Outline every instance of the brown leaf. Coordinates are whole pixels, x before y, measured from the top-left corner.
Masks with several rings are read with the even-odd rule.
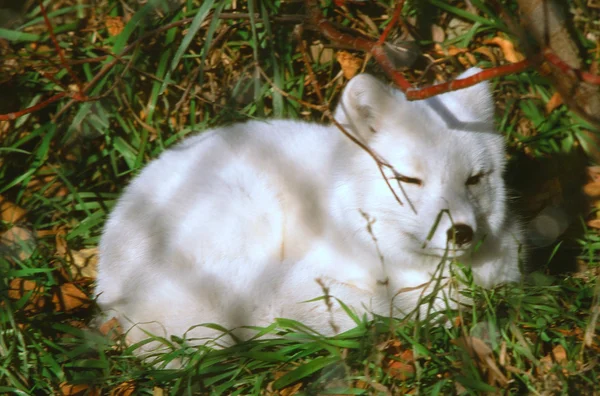
[[[492,386],[495,384],[504,387],[508,385],[508,380],[496,364],[492,349],[482,340],[476,337],[467,336],[451,341],[455,344],[459,346],[467,352],[475,362],[479,363],[481,368],[487,371],[488,375],[488,380]]]
[[[29,229],[19,226],[13,226],[6,231],[0,234],[0,249],[7,248],[15,253],[19,259],[24,260],[30,257],[36,247],[35,237]]]
[[[600,182],[600,166],[590,166],[587,168],[587,172],[590,179],[594,182]]]
[[[362,64],[362,60],[356,57],[348,52],[344,51],[340,51],[336,54],[336,58],[341,67],[345,78],[350,79],[356,75],[360,69]]]
[[[443,47],[439,44],[436,43],[434,46],[435,53],[440,56],[455,56],[466,52],[469,50],[455,47],[456,46]]]
[[[279,393],[280,396],[292,396],[297,394],[298,392],[302,387],[302,382],[292,385],[280,390]]]
[[[67,253],[68,248],[66,240],[66,230],[63,228],[57,228],[55,231],[55,238],[56,252],[57,256],[61,257],[65,257]]]
[[[334,52],[332,48],[325,48],[322,44],[314,44],[309,47],[310,56],[313,60],[319,64],[324,64],[329,62],[333,60],[333,56]]]
[[[498,62],[494,53],[489,47],[483,46],[474,50],[474,52],[480,53],[488,58],[489,58],[492,63],[492,64],[496,65]]]
[[[23,220],[26,214],[26,210],[11,202],[5,198],[0,194],[0,220],[11,224],[15,224]]]
[[[547,355],[541,358],[540,357],[539,363],[540,363],[536,368],[537,373],[542,376],[543,375],[547,374],[552,368],[553,364],[552,359],[550,355]]]
[[[94,389],[90,389],[89,385],[81,384],[77,384],[75,385],[64,382],[60,384],[60,389],[61,395],[66,396],[92,395],[97,395],[98,393]]]
[[[23,307],[24,311],[37,311],[44,307],[46,303],[44,292],[44,287],[39,285],[34,281],[20,278],[16,278],[11,280],[9,284],[8,297],[14,300],[18,300],[30,292],[32,292],[27,304]]]
[[[119,336],[123,334],[123,330],[118,321],[115,317],[114,317],[109,320],[105,322],[99,327],[99,330],[104,336],[111,335],[111,339],[116,340]]]
[[[79,279],[82,277],[95,279],[97,276],[98,247],[94,247],[92,248],[82,249],[78,251],[71,251],[71,255],[73,260],[71,263],[71,271],[75,279]]]
[[[562,98],[559,92],[555,92],[553,95],[546,104],[545,109],[546,109],[546,113],[549,114],[563,103]]]
[[[83,292],[73,283],[66,283],[61,285],[57,292],[56,291],[52,297],[52,301],[56,311],[69,312],[79,308],[88,308],[91,302],[88,296]]]
[[[600,219],[593,219],[588,221],[587,220],[587,224],[590,228],[599,229],[600,229]]]
[[[563,364],[567,363],[567,353],[565,349],[562,345],[558,345],[552,349],[552,354],[555,362],[562,365]]]
[[[106,17],[105,25],[110,36],[115,36],[119,34],[120,34],[124,27],[124,24],[122,18],[118,16],[116,17],[112,17],[108,16],[110,17]]]
[[[164,390],[163,388],[155,387],[153,389],[153,396],[163,396],[164,394]]]
[[[494,37],[493,39],[485,40],[484,43],[487,44],[494,44],[499,46],[504,54],[504,58],[511,63],[515,63],[521,61],[525,59],[524,55],[519,52],[514,48],[514,44],[510,41],[506,39],[499,37]]]
[[[388,374],[397,379],[404,381],[413,376],[415,372],[413,351],[410,349],[403,348],[402,343],[396,340],[389,341],[383,349],[387,356],[391,356],[384,361]]]
[[[443,29],[438,25],[434,24],[431,25],[432,41],[437,43],[441,43],[445,41],[445,33]]]
[[[135,385],[134,381],[130,381],[124,382],[120,384],[115,388],[110,391],[110,396],[130,396],[134,393],[135,389]]]

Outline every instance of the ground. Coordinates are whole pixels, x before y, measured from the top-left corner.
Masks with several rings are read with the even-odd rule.
[[[476,305],[472,310],[448,311],[452,326],[435,326],[432,321],[394,320],[361,321],[353,332],[329,340],[316,337],[299,324],[283,319],[266,331],[281,333],[279,339],[249,342],[224,350],[187,346],[178,339],[163,340],[173,347],[164,362],[183,356],[191,358],[183,371],[162,370],[139,361],[108,322],[99,327],[91,319],[97,312],[92,296],[98,240],[105,218],[125,185],[148,161],[189,134],[214,126],[253,118],[280,117],[325,121],[347,79],[362,69],[388,79],[380,63],[351,43],[336,43],[307,18],[303,1],[159,1],[137,2],[60,0],[51,2],[6,2],[0,10],[0,201],[2,224],[0,240],[0,392],[23,394],[282,394],[465,394],[488,393],[593,394],[598,381],[600,286],[597,280],[600,219],[595,216],[600,190],[600,169],[593,165],[600,157],[593,117],[585,114],[586,97],[593,106],[593,92],[582,99],[565,95],[559,83],[573,80],[543,63],[492,80],[497,107],[497,127],[505,136],[511,157],[507,177],[516,212],[523,216],[533,241],[525,282],[492,290],[471,289]],[[469,2],[431,0],[427,2],[408,2],[402,9],[401,23],[393,26],[387,39],[396,55],[395,66],[412,83],[421,86],[448,81],[472,65],[487,69],[538,57],[545,43],[536,43],[525,1]],[[378,39],[392,18],[396,1],[340,1],[316,3],[326,20],[345,27],[350,36]],[[598,73],[598,2],[566,2],[561,28],[580,47],[581,69]],[[564,57],[563,48],[552,48]]]

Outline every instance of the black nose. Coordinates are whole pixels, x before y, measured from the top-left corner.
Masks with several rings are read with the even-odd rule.
[[[469,226],[465,224],[456,224],[447,230],[447,235],[448,241],[454,243],[458,246],[466,244],[472,241],[473,237],[473,229]]]

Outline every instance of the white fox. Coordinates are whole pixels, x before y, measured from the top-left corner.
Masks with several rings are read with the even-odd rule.
[[[229,329],[247,325],[267,326],[280,316],[297,320],[323,334],[333,334],[356,326],[336,298],[360,314],[402,317],[418,307],[421,296],[441,262],[455,258],[471,268],[475,282],[486,287],[519,279],[521,229],[517,221],[507,212],[503,173],[505,161],[504,140],[493,128],[493,100],[487,83],[422,101],[408,102],[402,93],[363,73],[348,82],[334,117],[347,130],[395,169],[383,168],[389,187],[374,159],[333,125],[281,120],[239,123],[205,132],[169,150],[146,167],[128,187],[107,222],[101,242],[97,294],[101,308],[119,319],[133,343],[147,337],[143,330],[161,336],[188,334],[187,338],[211,338],[221,332],[196,324],[215,323]],[[324,295],[327,287],[330,307],[322,300],[306,302]],[[250,334],[238,328],[236,335],[247,338]]]

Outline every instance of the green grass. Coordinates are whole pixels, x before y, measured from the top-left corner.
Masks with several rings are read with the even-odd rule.
[[[283,117],[322,120],[322,112],[301,105],[294,98],[321,105],[292,33],[295,24],[288,22],[304,12],[300,3],[259,1],[248,19],[230,19],[231,2],[186,0],[178,7],[159,2],[138,3],[103,0],[92,6],[78,1],[44,2],[62,50],[83,85],[93,82],[87,102],[60,101],[13,121],[0,121],[0,192],[2,216],[0,259],[0,392],[26,395],[67,393],[68,385],[81,385],[81,393],[98,394],[134,387],[136,394],[153,394],[158,388],[169,394],[271,394],[283,390],[300,394],[478,394],[498,389],[511,394],[591,394],[597,389],[599,340],[596,334],[600,293],[597,279],[599,234],[585,226],[586,206],[568,212],[573,224],[555,245],[534,250],[542,262],[523,284],[488,290],[471,287],[474,309],[448,312],[454,326],[437,326],[427,321],[378,319],[369,323],[358,317],[358,328],[331,339],[319,338],[299,323],[283,319],[263,331],[280,338],[255,340],[222,350],[189,345],[182,339],[162,340],[171,350],[158,358],[166,363],[180,357],[188,362],[182,370],[159,369],[135,358],[134,347],[102,335],[90,320],[97,312],[92,301],[65,307],[67,284],[89,296],[93,289],[93,276],[78,274],[98,243],[103,223],[124,186],[148,161],[189,134],[218,125],[254,118]],[[562,105],[548,115],[544,108],[554,91],[547,80],[532,70],[494,81],[499,129],[505,134],[516,172],[508,174],[521,198],[517,203],[526,218],[561,200],[568,203],[579,192],[587,163],[582,152],[595,156],[589,126]],[[32,5],[13,24],[0,30],[0,63],[0,114],[34,105],[76,83],[61,65],[38,6]],[[428,9],[434,22],[443,26],[455,16],[465,21],[466,30],[442,44],[469,49],[481,67],[492,67],[492,61],[474,50],[499,32],[512,34],[496,9],[474,0],[469,10],[460,2],[430,1],[427,9],[406,7],[405,16],[416,16]],[[362,13],[382,27],[393,3],[386,1],[349,7],[347,12],[327,2],[326,15],[333,20],[369,31]],[[343,85],[336,61],[311,62],[324,97],[333,105]],[[591,50],[595,44],[585,38],[593,27],[592,19],[575,21],[583,48]],[[568,260],[585,264],[589,269],[570,275],[549,274],[548,267],[566,269]],[[455,56],[436,71],[442,76],[459,74],[460,63]],[[525,179],[527,172],[517,158],[526,158],[526,166],[550,165],[550,171]],[[105,25],[108,16],[124,20],[122,32],[111,37]],[[479,339],[488,347],[473,356],[463,344]],[[323,38],[306,28],[303,37],[309,47]],[[433,54],[430,37],[418,41],[424,54]],[[409,366],[409,373],[393,374],[394,361]],[[502,382],[484,358],[488,356],[508,382]],[[508,12],[516,11],[513,1],[503,1]],[[366,69],[378,74],[379,68],[370,60]],[[279,89],[259,76],[259,67]],[[15,288],[25,280],[35,287]],[[557,179],[562,190],[547,185]],[[416,81],[419,73],[406,73]]]

